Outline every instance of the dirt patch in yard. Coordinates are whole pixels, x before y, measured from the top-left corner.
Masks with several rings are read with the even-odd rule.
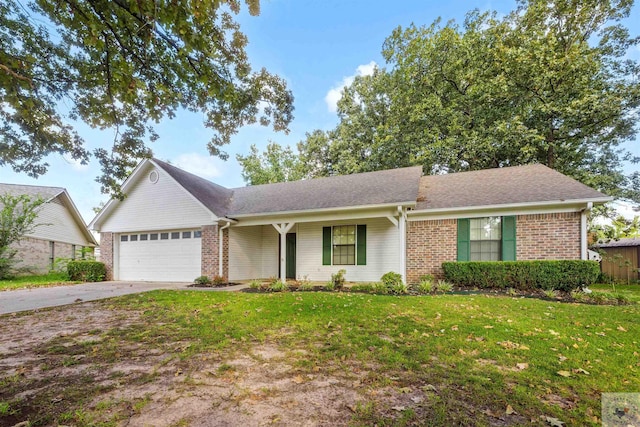
[[[180,426],[249,426],[270,425],[303,426],[367,425],[382,420],[420,426],[439,397],[439,389],[429,384],[406,384],[393,377],[384,385],[372,380],[377,367],[342,361],[321,366],[300,364],[308,358],[307,349],[281,348],[276,342],[250,342],[239,351],[199,353],[185,358],[180,355],[192,343],[177,341],[144,341],[146,327],[143,313],[114,308],[106,303],[97,302],[57,308],[28,314],[0,316],[0,426],[11,426],[27,421],[33,426],[65,425]],[[473,425],[476,409],[461,406],[452,409],[464,412],[462,424]],[[523,422],[524,419],[497,417],[489,420],[489,424],[500,425]],[[121,339],[118,331],[126,331],[128,339]]]

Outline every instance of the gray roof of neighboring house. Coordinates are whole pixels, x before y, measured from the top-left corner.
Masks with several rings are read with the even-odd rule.
[[[242,187],[234,189],[230,212],[230,216],[237,215],[284,212],[372,205],[395,204],[414,202],[417,197],[419,180],[422,174],[421,166],[394,169],[298,181]]]
[[[153,161],[171,176],[205,206],[219,217],[227,215],[233,191],[190,173],[167,163],[154,158]]]
[[[640,237],[635,237],[633,238],[622,238],[618,240],[612,240],[606,243],[601,243],[594,246],[601,248],[625,247],[640,246]]]
[[[416,210],[446,209],[540,202],[561,202],[573,200],[608,199],[605,195],[577,181],[541,164],[489,169],[485,170],[426,176],[421,178],[418,200]]]
[[[0,194],[10,194],[14,196],[23,195],[28,195],[32,197],[41,197],[47,201],[57,196],[64,191],[64,188],[59,187],[39,186],[32,185],[10,184],[0,183]]]

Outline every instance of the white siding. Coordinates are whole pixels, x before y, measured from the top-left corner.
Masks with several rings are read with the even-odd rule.
[[[242,280],[253,279],[262,277],[262,255],[261,251],[262,245],[262,226],[255,227],[242,227],[229,229],[229,280]]]
[[[279,250],[280,238],[279,234],[272,225],[262,226],[262,273],[261,277],[264,278],[278,277],[279,267]]]
[[[190,195],[165,172],[148,164],[145,170],[141,171],[141,177],[134,187],[128,191],[127,197],[120,203],[101,226],[101,231],[110,231],[114,232],[125,231],[173,229],[197,227],[214,222],[212,214]],[[156,183],[152,183],[148,178],[149,174],[154,168],[160,176]]]
[[[297,230],[297,262],[296,271],[297,277],[301,278],[305,276],[311,281],[326,281],[330,279],[331,274],[343,268],[347,271],[345,276],[347,281],[369,282],[378,281],[383,274],[390,271],[400,272],[399,239],[398,230],[388,219],[380,218],[376,219],[369,219],[329,222],[299,223]],[[366,266],[352,265],[328,266],[322,265],[322,226],[345,225],[367,224],[367,255]]]
[[[229,280],[245,280],[263,278],[278,277],[279,261],[278,257],[279,251],[279,235],[273,226],[269,225],[262,226],[240,227],[231,227],[229,233]]]
[[[86,238],[81,229],[67,208],[58,198],[42,205],[42,208],[37,217],[36,223],[40,224],[29,237],[51,241],[63,242],[83,246],[88,246],[92,244]]]

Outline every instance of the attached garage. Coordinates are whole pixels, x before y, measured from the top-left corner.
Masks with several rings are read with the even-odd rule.
[[[120,234],[118,240],[119,251],[118,260],[118,280],[145,281],[164,281],[189,282],[201,275],[201,230],[168,230],[161,231],[126,233]]]

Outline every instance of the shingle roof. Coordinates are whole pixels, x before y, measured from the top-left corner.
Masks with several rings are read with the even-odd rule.
[[[192,174],[160,160],[154,159],[152,161],[170,175],[182,186],[211,211],[218,216],[222,217],[227,215],[233,191]]]
[[[242,187],[234,189],[229,216],[252,214],[311,210],[320,209],[415,202],[422,170],[420,166],[411,167],[298,181]]]
[[[595,246],[600,248],[623,247],[629,247],[640,246],[640,237],[636,237],[632,238],[622,238],[618,240],[612,240],[608,242],[595,245]]]
[[[33,197],[41,197],[47,201],[55,197],[64,191],[64,188],[58,187],[40,186],[30,185],[10,184],[0,183],[0,194],[9,194],[14,196],[23,195],[27,195]]]
[[[421,178],[418,200],[416,210],[444,209],[538,202],[555,202],[575,200],[606,199],[607,196],[577,181],[541,164],[500,168],[476,171],[426,176]]]

